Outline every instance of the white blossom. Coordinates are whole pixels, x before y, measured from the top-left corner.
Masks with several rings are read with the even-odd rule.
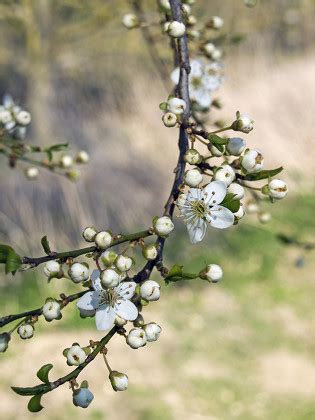
[[[93,227],[86,227],[83,232],[82,235],[84,239],[88,242],[92,242],[94,241],[97,234],[97,230]]]
[[[253,149],[252,150],[248,149],[247,149],[241,161],[241,166],[249,173],[255,173],[261,171],[263,167],[264,159],[260,151]]]
[[[128,376],[125,374],[114,370],[110,372],[109,377],[110,381],[112,386],[115,391],[125,391],[128,387]]]
[[[133,259],[126,255],[119,255],[116,260],[115,263],[116,267],[122,272],[123,272],[129,271],[133,264]]]
[[[235,172],[233,168],[229,165],[228,166],[227,164],[222,166],[215,172],[214,179],[217,181],[221,181],[223,182],[228,186],[232,183],[235,178]]]
[[[282,199],[286,196],[288,192],[288,188],[286,183],[282,180],[278,179],[274,179],[270,181],[268,185],[269,196],[275,199]]]
[[[138,26],[139,26],[139,21],[136,15],[132,14],[125,14],[123,17],[122,22],[124,26],[128,29],[132,29]]]
[[[78,152],[76,156],[76,162],[81,163],[83,164],[88,163],[89,159],[90,159],[89,155],[86,151],[82,150]]]
[[[25,172],[26,178],[30,180],[34,180],[38,178],[39,173],[39,169],[36,167],[30,167],[25,170]]]
[[[227,192],[230,193],[234,194],[235,197],[233,198],[240,200],[244,197],[245,193],[245,191],[243,187],[239,184],[235,183],[231,183],[229,187],[228,188]]]
[[[34,328],[32,324],[27,323],[19,326],[18,331],[17,329],[19,336],[23,339],[29,339],[32,337],[33,337],[34,332]]]
[[[82,315],[91,315],[95,314],[96,325],[97,329],[103,331],[111,328],[114,324],[116,315],[117,315],[126,320],[131,321],[136,320],[138,313],[137,307],[129,300],[133,297],[136,287],[136,282],[122,282],[117,287],[110,289],[102,289],[99,270],[94,270],[91,276],[92,284],[94,290],[86,293],[81,297],[77,303],[77,305]]]
[[[89,271],[88,267],[84,264],[83,264],[76,262],[71,265],[69,270],[68,273],[71,279],[74,283],[79,283],[88,279],[89,277]]]
[[[240,209],[236,212],[234,214],[237,219],[239,219],[243,218],[245,214],[245,210],[243,205],[241,203],[239,208]]]
[[[135,349],[145,346],[147,341],[145,331],[141,328],[134,328],[130,330],[126,339],[127,344],[132,348]]]
[[[118,256],[118,254],[114,251],[111,250],[107,250],[103,252],[100,257],[100,261],[104,266],[108,266],[109,267],[113,265],[116,260]]]
[[[224,23],[223,19],[221,17],[217,16],[213,16],[210,20],[209,23],[209,27],[210,27],[217,30],[222,28]]]
[[[84,350],[78,344],[74,344],[71,348],[68,349],[66,353],[67,361],[69,365],[78,366],[82,364],[85,360],[87,355],[86,354]]]
[[[171,21],[169,25],[167,31],[170,36],[175,38],[179,38],[183,36],[185,34],[186,28],[185,24],[182,23],[177,21]]]
[[[200,153],[195,149],[188,149],[185,154],[184,156],[184,160],[188,163],[192,165],[194,165],[199,163],[202,161],[202,157]]]
[[[186,224],[191,242],[194,243],[200,242],[204,238],[208,224],[213,227],[221,229],[230,227],[234,222],[234,215],[230,210],[220,205],[226,196],[227,190],[226,183],[219,181],[213,181],[204,188],[202,189],[191,188],[187,195],[187,198],[185,204],[179,206],[181,214]]]
[[[218,282],[223,276],[223,272],[222,267],[216,264],[209,264],[206,269],[205,275],[208,281],[210,281],[214,283]]]
[[[148,260],[153,260],[157,258],[158,252],[157,248],[154,244],[150,244],[143,247],[142,252],[143,256]]]
[[[151,280],[147,280],[141,285],[140,290],[140,296],[144,299],[148,301],[157,301],[160,297],[160,285],[155,281]]]
[[[174,225],[170,217],[166,216],[162,216],[154,220],[153,225],[155,233],[160,236],[166,236],[171,233],[174,229]]]
[[[167,101],[167,107],[168,111],[176,115],[179,115],[183,113],[186,108],[186,104],[184,100],[179,98],[173,97]]]
[[[262,212],[258,214],[258,218],[261,223],[264,224],[269,223],[272,218],[271,214],[267,212]]]
[[[163,116],[162,118],[163,122],[166,127],[174,127],[177,123],[177,117],[175,113],[171,112],[166,112]]]
[[[254,122],[248,115],[244,114],[237,113],[237,117],[235,121],[233,122],[232,126],[233,130],[243,132],[247,134],[251,131],[253,130],[253,124]]]
[[[142,327],[146,335],[147,342],[151,342],[156,341],[159,337],[162,330],[160,326],[154,322],[143,325],[143,327]]]
[[[112,288],[118,286],[121,281],[121,278],[119,273],[113,269],[112,268],[108,268],[103,271],[101,271],[100,275],[101,283],[104,288]]]
[[[104,249],[111,245],[113,241],[113,238],[110,232],[106,231],[100,231],[102,232],[98,232],[94,240],[97,247],[101,249]]]
[[[47,261],[43,269],[44,273],[47,277],[51,278],[55,276],[59,276],[59,275],[61,272],[61,264],[56,261]]]
[[[26,126],[30,124],[31,120],[31,114],[28,112],[24,110],[21,110],[21,111],[17,113],[16,118],[15,116],[17,124],[24,126]]]
[[[73,160],[71,156],[67,155],[63,155],[60,160],[60,166],[63,168],[67,168],[67,169],[71,167],[73,164]]]
[[[42,309],[42,312],[44,317],[47,321],[51,321],[55,319],[59,319],[61,316],[61,308],[60,303],[55,300],[51,299],[49,299],[44,305]]]
[[[76,406],[83,408],[87,408],[90,404],[94,398],[94,396],[92,392],[87,388],[81,388],[79,389],[74,391],[73,394],[73,404]]]
[[[246,142],[241,138],[230,138],[228,141],[226,148],[229,154],[233,156],[240,156],[244,150],[246,146]]]
[[[198,169],[190,169],[185,172],[184,179],[184,183],[189,186],[192,187],[197,187],[203,180],[203,176],[200,170]]]

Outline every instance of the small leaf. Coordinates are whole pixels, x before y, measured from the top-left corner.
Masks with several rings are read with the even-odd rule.
[[[220,204],[221,205],[229,210],[234,213],[238,211],[240,207],[240,201],[239,199],[235,199],[235,194],[231,193],[228,193]]]
[[[223,138],[219,136],[212,134],[208,136],[208,138],[212,144],[217,145],[226,145],[228,141],[228,139],[227,138]]]
[[[7,258],[5,266],[5,272],[6,274],[10,273],[15,274],[15,273],[20,266],[22,265],[22,261],[21,257],[17,254],[15,252],[12,248],[8,252]]]
[[[45,237],[42,237],[41,242],[43,248],[46,254],[49,255],[51,254],[51,251],[48,239],[47,240],[47,236],[43,236]]]
[[[30,400],[27,407],[30,412],[37,412],[41,411],[44,407],[41,404],[41,400],[42,394],[37,394],[39,395],[34,395]]]
[[[181,276],[183,271],[183,266],[176,264],[169,270],[167,277],[166,275],[166,278],[177,276]]]
[[[26,387],[27,388],[19,387],[11,387],[12,390],[19,395],[24,396],[31,396],[35,394],[37,392],[33,390],[35,389],[31,387],[32,388]]]
[[[259,172],[250,174],[247,174],[243,179],[247,181],[256,181],[269,178],[274,176],[280,173],[283,169],[283,167],[280,167],[275,169],[269,170],[263,170]]]
[[[37,377],[43,382],[47,384],[49,381],[48,375],[50,371],[53,367],[53,365],[51,364],[46,364],[41,367],[37,373]]]
[[[69,145],[68,143],[60,143],[62,144],[57,144],[53,145],[48,148],[45,149],[46,153],[48,151],[53,152],[57,152],[62,151],[68,149]]]
[[[53,153],[49,150],[46,151],[46,152],[48,160],[50,161],[48,162],[51,162],[53,158]]]
[[[175,282],[185,280],[195,279],[197,276],[198,275],[183,272],[183,266],[176,264],[170,269],[170,270],[168,274],[165,278],[166,285],[167,284],[169,284],[171,282]]]
[[[166,102],[163,102],[159,104],[159,108],[163,111],[167,111],[168,106]]]

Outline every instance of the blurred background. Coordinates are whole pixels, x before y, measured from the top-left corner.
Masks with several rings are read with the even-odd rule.
[[[178,230],[167,246],[168,263],[183,263],[191,272],[211,262],[223,265],[225,276],[220,285],[210,286],[199,281],[164,287],[161,302],[150,305],[145,312],[146,321],[158,322],[164,330],[160,340],[137,351],[126,348],[119,336],[111,344],[109,359],[114,368],[129,375],[130,389],[124,394],[112,392],[102,360],[93,363],[81,378],[88,379],[96,398],[86,412],[72,406],[70,389],[62,387],[42,399],[46,410],[31,416],[26,410],[27,399],[15,395],[8,387],[36,384],[36,372],[43,363],[53,363],[56,378],[69,370],[60,353],[73,342],[84,343],[102,337],[95,329],[94,320],[81,320],[75,307],[66,307],[62,322],[38,323],[34,338],[25,342],[14,336],[7,352],[1,355],[0,419],[23,419],[34,417],[67,419],[71,416],[90,419],[167,420],[186,418],[193,420],[214,419],[315,419],[314,253],[304,254],[300,249],[284,247],[276,238],[277,232],[285,233],[307,241],[314,241],[314,150],[315,0],[260,0],[255,8],[246,8],[242,0],[198,0],[192,11],[201,20],[217,14],[225,20],[225,30],[243,41],[225,48],[225,83],[218,93],[225,107],[212,112],[212,119],[233,120],[236,109],[248,113],[255,121],[255,129],[246,138],[248,146],[263,150],[266,169],[284,165],[286,171],[280,176],[289,183],[290,193],[286,200],[262,209],[272,213],[272,222],[260,225],[256,215],[248,215],[239,225],[224,232],[210,231],[202,244],[191,246],[181,222],[176,222]],[[0,0],[0,95],[7,93],[32,113],[32,124],[28,138],[31,143],[44,145],[67,142],[75,149],[86,149],[91,157],[91,164],[83,168],[80,180],[76,184],[43,170],[37,182],[28,182],[21,171],[8,169],[4,160],[0,162],[0,242],[11,244],[20,254],[41,255],[40,238],[47,234],[53,248],[59,251],[84,246],[81,233],[85,226],[94,225],[100,229],[111,227],[117,232],[141,229],[151,223],[152,215],[160,214],[171,184],[177,153],[176,131],[163,127],[158,104],[165,100],[172,86],[169,80],[162,81],[151,60],[139,30],[127,32],[120,23],[123,15],[131,10],[127,1],[104,0]],[[46,297],[75,290],[68,280],[55,280],[48,285],[40,269],[13,277],[0,273],[0,299],[1,315],[32,309],[41,305]],[[159,52],[172,72],[172,58],[156,25]],[[155,1],[145,1],[148,22],[157,22]]]

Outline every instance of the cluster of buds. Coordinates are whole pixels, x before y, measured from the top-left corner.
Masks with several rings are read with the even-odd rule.
[[[25,139],[27,127],[31,122],[31,114],[20,106],[14,103],[13,98],[9,95],[5,95],[3,99],[3,103],[0,107],[0,129],[4,130],[12,139],[23,140]]]

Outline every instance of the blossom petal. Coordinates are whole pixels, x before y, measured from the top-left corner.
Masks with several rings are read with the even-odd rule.
[[[77,305],[77,306],[80,310],[87,311],[94,311],[99,305],[99,294],[94,291],[90,291],[86,293],[78,300]]]
[[[204,238],[206,231],[207,227],[207,223],[202,219],[198,217],[195,221],[187,224],[188,233],[190,238],[191,243],[195,244],[199,242]]]
[[[230,227],[234,222],[234,216],[232,212],[228,209],[222,206],[215,206],[211,209],[211,213],[207,218],[211,226],[215,228],[222,229]]]
[[[134,295],[137,284],[134,282],[122,282],[116,289],[121,298],[130,300]]]
[[[102,331],[110,329],[114,324],[115,317],[115,313],[114,308],[111,307],[107,305],[103,305],[97,309],[95,317],[96,322],[96,326],[98,330]]]
[[[202,198],[203,194],[202,190],[197,188],[190,188],[187,194],[187,199],[188,201],[199,200]]]
[[[100,271],[98,270],[93,270],[92,274],[91,275],[91,279],[94,290],[101,290],[103,289],[101,285],[100,275]]]
[[[127,300],[119,300],[115,305],[115,311],[117,315],[126,320],[131,321],[135,320],[137,318],[138,314],[138,310],[137,308],[131,301]]]
[[[216,205],[221,203],[225,197],[227,192],[227,187],[225,183],[221,181],[213,181],[204,188],[205,203],[209,205]]]
[[[190,90],[190,95],[191,99],[195,100],[202,108],[209,108],[212,102],[212,97],[211,92],[203,87],[204,88]]]

